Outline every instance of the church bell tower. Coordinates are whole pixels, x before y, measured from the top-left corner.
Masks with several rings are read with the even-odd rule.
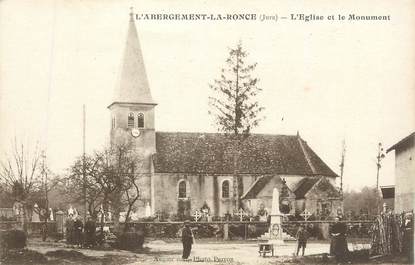
[[[155,147],[155,134],[154,111],[156,104],[152,97],[148,82],[142,53],[132,10],[130,14],[129,26],[119,74],[119,78],[115,88],[115,92],[113,101],[109,106],[111,120],[110,139],[111,145],[123,142],[130,144],[133,149],[139,153],[143,160],[141,162],[142,166],[139,173],[151,176],[151,157],[156,152]],[[143,190],[142,195],[144,196],[147,192]]]

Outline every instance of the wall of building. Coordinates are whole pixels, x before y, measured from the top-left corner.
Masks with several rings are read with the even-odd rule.
[[[227,213],[232,213],[234,209],[233,188],[232,175],[226,175],[187,174],[179,173],[155,173],[153,177],[154,185],[154,212],[162,211],[171,215],[176,215],[178,211],[179,200],[189,201],[190,205],[190,210],[191,214],[200,209],[206,201],[212,215],[217,216],[223,216]],[[274,186],[281,189],[281,180],[276,176],[260,191],[255,199],[245,200],[242,202],[245,210],[255,215],[259,209],[262,202],[270,213],[272,206],[272,195]],[[323,192],[314,191],[309,195],[307,200],[295,200],[295,195],[289,190],[291,205],[291,213],[302,212],[306,207],[309,212],[315,213],[320,206],[319,202],[322,200],[328,200],[328,195]],[[185,200],[178,198],[178,184],[181,180],[185,180],[187,184],[188,196]],[[255,179],[255,176],[243,175],[244,187],[245,192]],[[229,181],[229,198],[223,198],[222,193],[222,185],[223,181]],[[293,179],[300,181],[304,176],[298,177],[285,176],[286,181]],[[338,203],[331,203],[332,211],[338,207]]]
[[[202,174],[162,173],[155,173],[153,177],[154,183],[154,194],[155,204],[154,202],[155,211],[162,211],[171,215],[176,215],[178,211],[179,200],[185,200],[190,202],[190,210],[191,214],[200,209],[206,201],[206,203],[210,209],[211,215],[217,215],[222,216],[227,212],[232,213],[234,201],[233,198],[233,185],[231,176],[217,176]],[[186,180],[188,197],[184,199],[179,198],[178,189],[178,183],[183,180]],[[222,185],[223,181],[229,181],[229,198],[222,198]]]
[[[409,146],[401,148],[395,150],[395,212],[398,213],[405,211],[411,210],[414,208],[415,198],[415,165],[413,160],[415,159],[415,146]]]
[[[140,196],[136,203],[134,204],[135,208],[136,208],[134,212],[135,212],[134,217],[138,217],[140,218],[145,217],[145,210],[147,203],[151,206],[151,174],[142,174],[137,180],[137,186],[139,187],[140,195]]]

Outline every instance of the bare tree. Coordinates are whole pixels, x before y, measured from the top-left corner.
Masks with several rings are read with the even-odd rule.
[[[103,192],[100,186],[96,180],[100,175],[100,170],[98,162],[95,156],[86,155],[84,161],[82,157],[77,158],[73,165],[70,167],[69,172],[65,180],[65,192],[68,197],[70,202],[80,205],[84,203],[85,198],[83,189],[84,185],[83,170],[83,163],[85,160],[85,171],[86,175],[85,180],[86,193],[87,209],[91,216],[96,217],[99,210],[99,206],[101,205]]]
[[[239,208],[240,193],[243,191],[242,182],[238,173],[238,160],[240,151],[239,147],[243,141],[247,138],[254,127],[257,127],[262,118],[260,115],[264,108],[260,106],[256,99],[257,94],[263,90],[257,86],[258,78],[252,77],[252,72],[254,71],[257,64],[248,64],[246,61],[248,54],[242,47],[240,42],[236,47],[229,50],[229,56],[226,61],[226,66],[222,68],[220,78],[213,81],[215,82],[209,86],[214,91],[215,95],[209,98],[209,104],[212,109],[208,112],[215,117],[216,124],[219,131],[230,137],[233,142],[233,183],[236,208]]]
[[[85,164],[87,195],[87,200],[88,210],[92,215],[96,217],[101,205],[104,210],[108,212],[111,205],[114,215],[114,224],[118,228],[120,212],[127,206],[127,214],[126,219],[127,221],[139,196],[139,188],[137,182],[139,175],[134,172],[134,169],[139,167],[141,163],[141,159],[139,155],[131,149],[130,144],[126,143],[120,143],[96,152],[92,155],[85,157]],[[70,173],[68,176],[70,191],[73,195],[74,202],[84,202],[83,189],[83,158],[78,158],[70,169]],[[104,217],[102,214],[100,221],[102,230],[104,225]]]
[[[28,201],[33,194],[42,188],[41,167],[41,153],[37,145],[33,151],[21,144],[18,144],[15,138],[10,154],[6,154],[4,159],[0,161],[0,183],[13,194],[14,200],[22,203],[23,207],[23,227],[26,229]]]
[[[135,203],[136,203],[140,196],[140,190],[137,182],[139,177],[134,171],[134,167],[132,174],[128,174],[125,183],[123,190],[124,198],[124,202],[127,207],[125,218],[124,232],[126,232],[128,228],[127,224],[130,220],[130,216],[132,211],[133,211]]]

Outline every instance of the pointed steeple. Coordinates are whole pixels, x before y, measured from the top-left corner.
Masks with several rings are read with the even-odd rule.
[[[155,105],[153,98],[152,98],[148,82],[143,58],[137,31],[134,20],[134,14],[131,9],[127,38],[122,59],[118,82],[117,81],[113,103],[110,105],[117,103],[134,103]]]

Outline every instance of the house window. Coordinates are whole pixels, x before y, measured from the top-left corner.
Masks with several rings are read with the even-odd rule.
[[[222,198],[229,198],[229,180],[226,180],[222,182]]]
[[[133,113],[129,113],[128,118],[128,126],[129,128],[133,128],[134,126],[134,115]]]
[[[179,183],[178,190],[178,198],[185,198],[187,197],[186,182],[185,180],[181,180]]]
[[[137,117],[138,119],[138,128],[144,128],[144,115],[143,113],[139,113]]]

